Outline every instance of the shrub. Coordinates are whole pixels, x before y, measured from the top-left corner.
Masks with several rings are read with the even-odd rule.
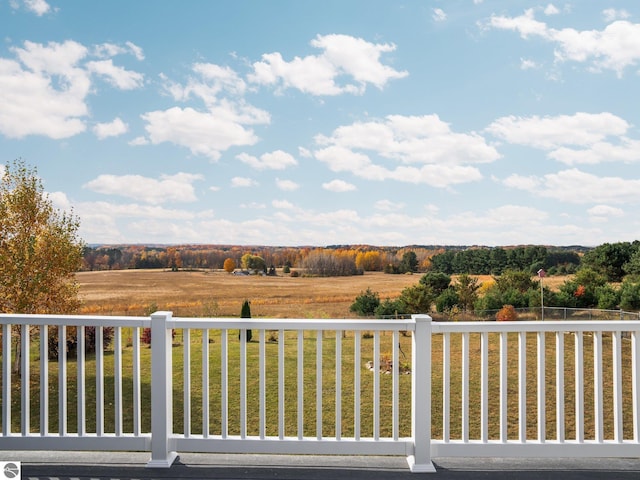
[[[48,333],[48,351],[50,360],[57,360],[59,355],[58,326],[49,326]],[[78,340],[76,327],[68,327],[66,334],[66,354],[73,357],[77,356],[77,348]],[[96,326],[88,326],[84,328],[85,334],[85,353],[92,353],[96,351]],[[103,349],[109,346],[113,337],[114,331],[114,327],[103,327]]]
[[[440,313],[444,312],[449,311],[455,306],[459,304],[460,300],[458,294],[454,288],[447,288],[439,294],[435,301],[436,307],[436,311]]]
[[[388,299],[384,299],[375,309],[374,313],[377,318],[385,318],[394,317],[405,313],[405,305],[398,299],[394,300]]]
[[[291,273],[291,270],[289,265],[285,265],[283,268],[283,274],[287,274]]]
[[[504,305],[496,314],[496,321],[516,321],[518,317],[517,313],[515,309],[512,305]]]
[[[378,293],[374,292],[368,287],[367,290],[360,293],[355,299],[354,303],[350,307],[350,311],[354,312],[362,316],[370,316],[374,314],[376,310],[376,308],[380,305],[380,301]]]
[[[294,270],[290,272],[290,276],[293,277],[299,277],[299,272],[295,270]]]

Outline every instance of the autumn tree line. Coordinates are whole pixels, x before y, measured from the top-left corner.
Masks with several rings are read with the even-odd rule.
[[[228,270],[240,269],[267,272],[269,268],[297,269],[305,274],[320,276],[336,276],[361,274],[366,271],[386,271],[390,273],[400,273],[426,271],[429,267],[431,257],[443,250],[432,247],[406,247],[400,248],[357,246],[340,246],[320,248],[314,247],[262,247],[203,245],[160,246],[124,245],[120,246],[87,246],[84,251],[82,271],[130,269],[169,269],[173,270],[194,269],[223,269]]]
[[[399,248],[366,246],[367,245],[316,247],[257,247],[198,245],[164,246],[123,245],[85,247],[82,270],[148,269],[153,268],[178,270],[185,269],[224,269],[228,271],[239,269],[266,273],[270,268],[295,269],[302,274],[318,276],[330,276],[357,275],[369,271],[380,271],[395,274],[437,271],[449,274],[499,274],[506,270],[521,270],[535,272],[540,268],[547,268],[550,274],[574,273],[580,265],[583,252],[587,250],[581,247],[568,248],[537,246],[519,246],[510,248],[413,246]]]

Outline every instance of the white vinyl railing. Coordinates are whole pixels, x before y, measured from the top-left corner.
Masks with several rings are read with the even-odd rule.
[[[589,321],[573,322],[551,321],[547,322],[482,322],[436,323],[432,325],[434,348],[441,341],[442,357],[433,361],[432,377],[442,377],[442,421],[440,438],[432,438],[431,451],[433,456],[494,456],[637,457],[640,453],[640,321]],[[461,365],[461,374],[455,378],[462,384],[456,385],[452,371],[453,365]],[[479,354],[480,361],[472,366],[469,361],[473,351]]]
[[[638,456],[640,441],[639,321],[433,323],[426,314],[403,320],[366,320],[173,318],[171,312],[158,312],[148,317],[88,317],[41,315],[0,315],[2,330],[2,405],[0,450],[124,450],[152,452],[149,467],[170,467],[178,452],[361,454],[405,455],[413,472],[434,472],[431,456]],[[85,353],[87,338],[95,333],[96,352]],[[105,332],[113,335],[110,347],[102,347]],[[58,359],[49,360],[53,346],[58,348]],[[150,348],[140,344],[150,331]],[[19,349],[19,373],[12,373]],[[71,338],[77,339],[77,348],[69,348]],[[246,341],[248,329],[253,333],[253,341]]]

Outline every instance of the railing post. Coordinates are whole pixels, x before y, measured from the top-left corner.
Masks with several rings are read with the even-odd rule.
[[[172,338],[165,324],[172,318],[172,312],[164,312],[160,311],[151,315],[151,439],[151,458],[147,464],[148,468],[169,468],[177,457],[177,453],[170,450],[169,437],[172,433],[173,425],[172,402]]]
[[[431,358],[431,317],[427,315],[414,315],[415,327],[412,338],[412,427],[413,453],[407,460],[412,473],[435,473],[436,470],[431,460]]]

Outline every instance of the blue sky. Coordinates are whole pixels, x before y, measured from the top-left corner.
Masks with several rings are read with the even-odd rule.
[[[369,244],[383,246],[419,244],[482,245],[542,244],[553,245],[591,245],[640,239],[640,108],[640,4],[636,1],[600,1],[538,2],[511,0],[351,1],[126,1],[0,0],[0,163],[20,158],[36,168],[54,205],[80,216],[80,235],[87,243],[191,243],[261,245]]]

